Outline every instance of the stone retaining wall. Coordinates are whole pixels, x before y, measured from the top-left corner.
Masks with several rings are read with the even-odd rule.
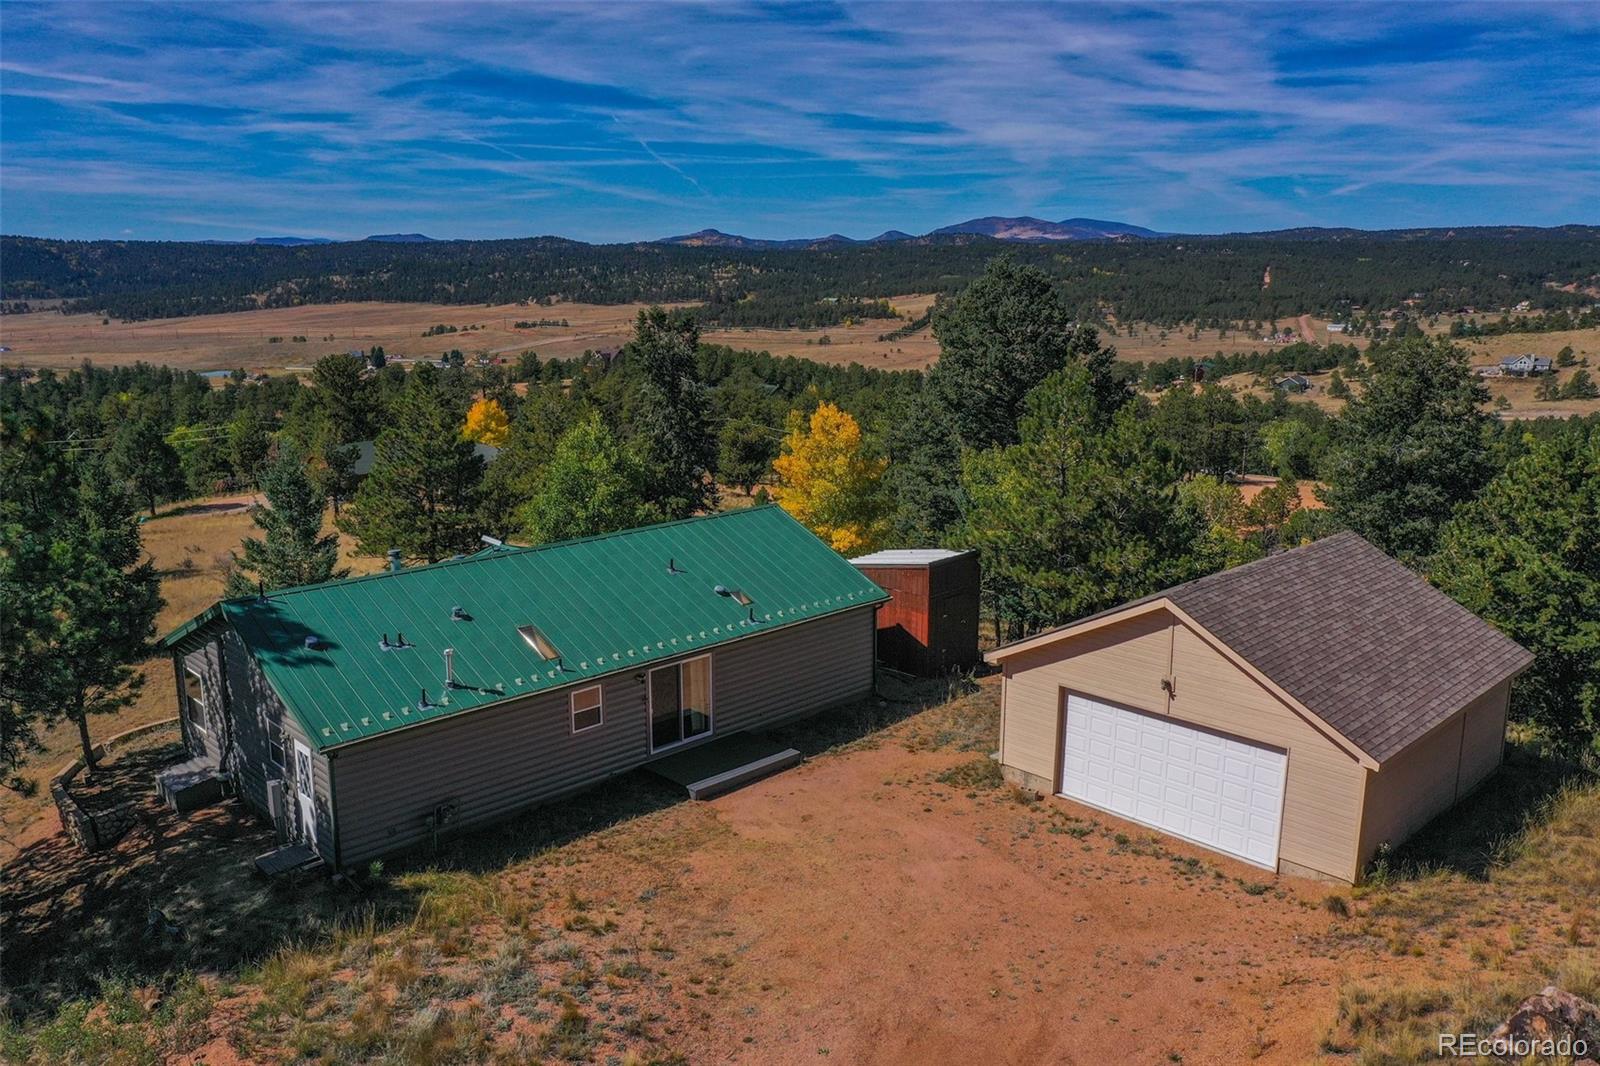
[[[70,794],[70,785],[84,769],[84,760],[80,757],[67,764],[50,779],[49,790],[67,833],[84,850],[92,853],[114,844],[138,821],[132,803],[122,804],[109,811],[95,815],[84,810]],[[92,748],[96,761],[104,759],[108,752],[127,745],[138,739],[178,723],[179,719],[174,717],[135,727],[117,734]]]

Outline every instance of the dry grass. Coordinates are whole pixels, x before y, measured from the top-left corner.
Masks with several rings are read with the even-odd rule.
[[[506,358],[531,349],[546,358],[570,358],[590,349],[618,348],[629,340],[640,304],[602,305],[559,303],[551,307],[477,306],[360,302],[124,323],[103,323],[99,316],[46,313],[6,316],[0,322],[0,341],[11,347],[6,364],[70,369],[86,358],[100,364],[121,365],[142,361],[195,370],[236,368],[275,373],[307,367],[322,355],[379,344],[392,357],[436,357],[452,348]],[[838,364],[858,363],[888,369],[928,366],[939,351],[928,329],[898,341],[882,342],[876,338],[922,315],[932,303],[931,295],[889,297],[902,320],[875,320],[814,330],[762,329],[707,330],[706,341]],[[542,319],[567,319],[567,327],[514,328],[513,322]],[[424,337],[422,332],[437,324],[456,326],[458,332]]]
[[[245,368],[250,371],[280,372],[309,364],[331,352],[382,345],[391,357],[436,357],[450,349],[510,356],[532,348],[547,357],[571,357],[591,348],[617,347],[629,334],[641,304],[606,305],[558,304],[552,307],[435,305],[422,303],[355,302],[126,323],[113,320],[103,324],[100,316],[47,313],[7,316],[0,323],[0,339],[13,350],[5,357],[8,365],[74,367],[86,358],[100,364],[119,365],[142,361],[196,370]],[[567,318],[569,327],[513,328],[513,322]],[[454,325],[459,332],[423,337],[422,332],[437,324]],[[305,335],[305,343],[290,340]]]
[[[1434,1054],[1439,1032],[1474,1032],[1486,1035],[1524,998],[1551,983],[1590,1000],[1600,1000],[1600,952],[1594,902],[1600,895],[1600,783],[1582,774],[1543,799],[1529,801],[1519,833],[1495,841],[1491,830],[1485,849],[1465,848],[1457,868],[1439,858],[1460,842],[1463,829],[1447,820],[1425,832],[1439,847],[1420,846],[1429,861],[1361,893],[1359,909],[1340,935],[1385,945],[1390,951],[1423,959],[1420,972],[1408,977],[1350,981],[1341,991],[1337,1014],[1323,1043],[1329,1053],[1352,1054],[1362,1064],[1409,1063]],[[1514,810],[1517,782],[1497,781],[1483,803]],[[1502,774],[1538,774],[1539,767],[1514,761]],[[1493,820],[1468,808],[1458,821]]]

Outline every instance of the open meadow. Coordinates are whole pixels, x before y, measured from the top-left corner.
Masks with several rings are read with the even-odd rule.
[[[63,315],[52,311],[0,317],[0,343],[11,349],[0,360],[12,366],[71,368],[85,359],[104,365],[125,365],[140,361],[198,371],[242,369],[271,373],[305,369],[325,354],[382,345],[389,357],[435,358],[455,347],[470,355],[513,356],[530,349],[547,358],[572,358],[587,350],[618,349],[630,339],[640,304],[603,305],[558,303],[548,307],[519,305],[479,306],[365,302],[316,305],[126,323],[85,314]],[[926,312],[932,296],[906,296],[891,301],[906,319],[876,320],[818,330],[746,329],[706,331],[706,341],[843,365],[852,362],[885,369],[926,366],[937,357],[937,346],[926,329],[906,339],[883,343],[877,337]],[[517,327],[517,322],[566,321],[567,325]],[[422,335],[439,326],[452,326],[457,331]]]

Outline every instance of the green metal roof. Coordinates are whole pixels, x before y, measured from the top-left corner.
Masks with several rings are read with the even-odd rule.
[[[765,506],[526,549],[503,549],[427,566],[224,601],[220,613],[253,654],[269,683],[321,750],[542,691],[549,691],[889,598],[887,594],[778,507]],[[544,660],[517,631],[535,625],[560,653],[559,660]],[[453,675],[459,687],[446,691],[443,651],[453,648]],[[715,591],[718,585],[750,596],[749,607]],[[191,634],[204,615],[174,631],[169,641]],[[406,647],[384,649],[381,641],[397,642],[403,633]],[[453,620],[455,606],[468,617]],[[425,689],[429,706],[418,707]]]

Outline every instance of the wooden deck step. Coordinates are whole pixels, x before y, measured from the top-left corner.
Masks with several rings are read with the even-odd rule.
[[[257,856],[254,860],[254,865],[257,871],[270,878],[312,867],[321,863],[320,857],[308,844],[296,843],[282,846]]]
[[[802,754],[794,749],[787,749],[776,753],[690,783],[686,787],[690,797],[696,800],[705,800],[793,766],[802,761]]]

